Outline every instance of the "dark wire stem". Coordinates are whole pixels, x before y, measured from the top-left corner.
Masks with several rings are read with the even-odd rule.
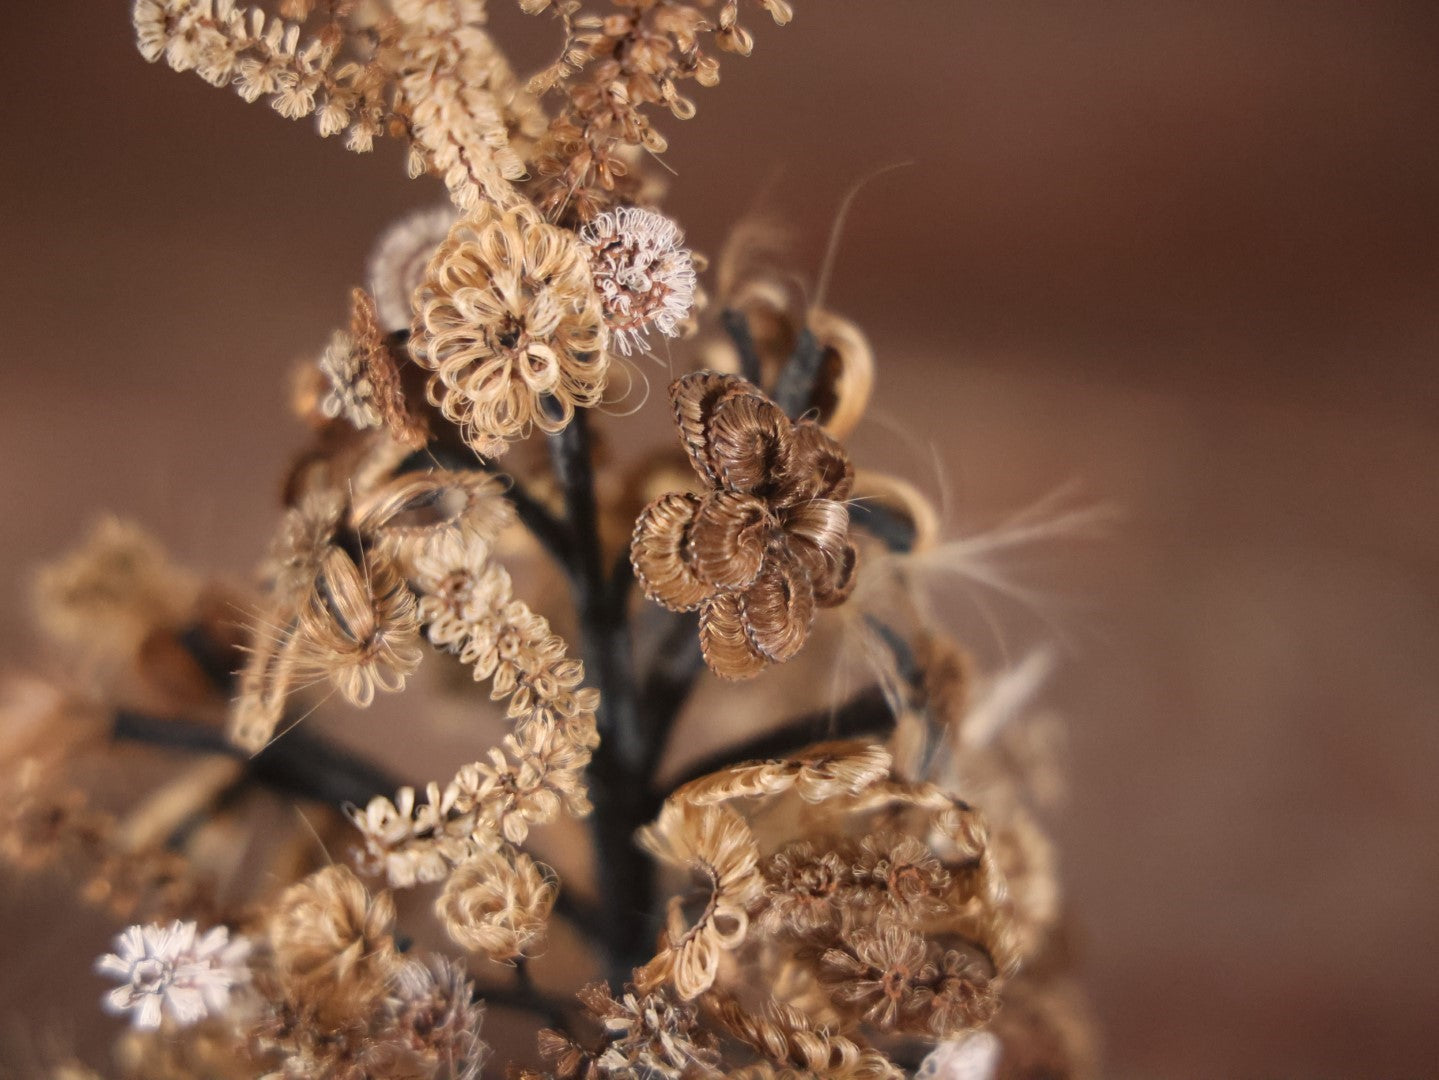
[[[564,496],[569,537],[570,577],[580,626],[588,678],[601,692],[597,720],[601,740],[589,767],[590,791],[594,809],[590,822],[596,846],[599,906],[607,921],[603,938],[608,979],[617,989],[644,960],[653,935],[654,865],[635,843],[634,831],[647,821],[649,777],[644,771],[646,756],[633,663],[632,645],[626,607],[603,566],[587,416],[581,410],[560,433],[549,438],[552,466]]]
[[[788,416],[798,417],[810,407],[824,358],[824,349],[807,326],[799,334],[793,351],[778,375],[771,397]]]
[[[300,726],[252,756],[231,744],[222,730],[176,719],[159,718],[123,709],[116,712],[112,727],[113,738],[193,752],[218,754],[246,761],[246,774],[257,783],[282,793],[335,805],[352,804],[363,807],[376,794],[391,794],[403,783],[365,759]]]
[[[749,323],[744,314],[736,310],[727,308],[720,313],[721,325],[734,344],[739,356],[742,376],[757,386],[761,386],[762,372],[762,364]]]
[[[655,648],[655,655],[641,690],[641,716],[644,723],[646,744],[645,775],[652,777],[658,769],[668,745],[670,733],[693,689],[694,684],[704,666],[698,633],[697,616],[691,612],[671,614],[672,623]]]

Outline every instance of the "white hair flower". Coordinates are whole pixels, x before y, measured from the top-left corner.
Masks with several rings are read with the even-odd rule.
[[[941,1042],[924,1060],[915,1074],[916,1080],[992,1080],[997,1074],[1001,1051],[1001,1045],[997,1037],[988,1031],[977,1031],[961,1037]]]
[[[380,325],[387,331],[409,329],[412,319],[412,296],[423,280],[429,260],[448,235],[458,216],[453,206],[445,204],[414,211],[396,221],[380,237],[371,255],[368,270],[371,291],[375,300]]]
[[[676,336],[694,301],[696,278],[691,253],[682,246],[683,236],[677,225],[661,214],[647,209],[628,207],[600,214],[579,233],[589,250],[592,274],[611,333],[611,343],[624,355],[647,348],[647,331],[652,326],[668,337]]]
[[[218,926],[198,936],[196,923],[176,921],[167,924],[132,925],[115,938],[116,952],[101,957],[96,964],[96,972],[118,979],[122,984],[103,999],[106,1010],[115,1014],[133,1013],[132,1022],[136,1028],[153,1030],[161,1026],[162,1012],[182,1027],[227,1009],[232,989],[250,979],[245,962],[251,947],[248,940],[238,936],[232,940],[226,927]]]

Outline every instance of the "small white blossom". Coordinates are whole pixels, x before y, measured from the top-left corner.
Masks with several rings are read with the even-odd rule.
[[[691,253],[682,246],[683,236],[676,224],[657,212],[639,208],[622,208],[601,214],[579,233],[590,250],[591,271],[602,301],[613,344],[624,355],[647,348],[647,329],[652,326],[667,336],[676,337],[694,302],[696,279]]]
[[[245,962],[251,947],[248,940],[238,936],[232,940],[226,927],[218,926],[198,936],[196,923],[175,921],[169,924],[134,925],[115,937],[115,953],[105,955],[96,962],[96,971],[119,980],[123,984],[104,997],[105,1009],[114,1014],[133,1013],[132,1022],[137,1029],[157,1029],[164,1013],[181,1026],[188,1026],[209,1015],[220,1013],[228,1007],[232,990],[250,979]]]
[[[999,1038],[987,1031],[981,1031],[940,1043],[924,1060],[915,1074],[916,1080],[992,1080],[997,1074],[1001,1050]]]

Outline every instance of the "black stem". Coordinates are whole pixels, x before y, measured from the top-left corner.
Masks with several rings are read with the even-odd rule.
[[[704,665],[698,634],[697,617],[692,613],[679,613],[672,616],[672,624],[656,646],[654,659],[641,690],[641,714],[645,723],[646,755],[644,773],[653,777],[667,748],[670,733]]]
[[[757,386],[761,386],[762,372],[761,361],[748,320],[744,314],[733,309],[724,309],[720,315],[721,325],[733,342],[738,353],[743,377]]]
[[[652,914],[655,874],[654,865],[634,842],[634,831],[648,819],[648,777],[643,771],[646,756],[633,671],[631,638],[625,604],[616,602],[618,590],[606,574],[602,562],[587,415],[581,411],[550,443],[552,465],[564,495],[569,536],[569,571],[580,625],[588,680],[601,691],[597,719],[601,740],[589,767],[591,797],[595,808],[590,820],[597,851],[599,906],[607,921],[603,940],[609,981],[619,987],[629,978],[632,969],[644,960],[653,935]]]
[[[230,743],[222,730],[177,719],[161,718],[121,709],[116,712],[112,728],[113,738],[195,752],[219,754],[245,760],[247,773],[256,782],[279,792],[335,805],[352,804],[363,807],[376,794],[392,794],[403,782],[356,754],[303,727],[291,731],[252,756]]]
[[[913,550],[917,535],[915,523],[910,519],[881,504],[856,500],[849,504],[850,522],[852,526],[863,529],[886,546],[891,551],[907,553]]]
[[[798,417],[810,407],[824,357],[824,349],[807,326],[799,334],[793,352],[779,373],[771,396],[779,407],[789,416]]]

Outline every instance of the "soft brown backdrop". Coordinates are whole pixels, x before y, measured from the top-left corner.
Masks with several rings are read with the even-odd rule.
[[[1434,775],[1439,764],[1439,475],[1436,228],[1439,224],[1439,12],[1427,2],[799,0],[796,23],[780,31],[757,20],[756,56],[729,62],[692,123],[671,123],[674,213],[711,252],[730,221],[758,203],[781,211],[796,229],[796,267],[811,275],[843,189],[879,164],[913,159],[861,196],[846,238],[831,299],[870,330],[884,370],[877,412],[938,448],[957,532],[972,531],[1070,481],[1125,512],[1109,541],[1053,545],[1030,570],[1068,644],[1046,701],[1071,718],[1072,805],[1058,825],[1111,1075],[1135,1077],[1426,1076],[1439,1068]],[[323,344],[378,227],[401,209],[440,197],[434,183],[405,181],[394,149],[361,159],[268,111],[138,59],[121,3],[55,0],[7,7],[0,148],[0,358],[1,646],[18,660],[30,652],[19,574],[106,507],[146,520],[186,559],[222,571],[248,567],[274,522],[274,477],[299,434],[283,413],[282,376],[292,359]],[[113,928],[5,887],[1,1034],[85,1027],[100,984],[37,968],[66,940],[94,954]],[[876,428],[857,445],[934,483],[926,459]],[[1003,608],[1004,645],[1018,652],[1047,634],[1043,620]],[[530,56],[549,51],[548,29],[532,22]],[[958,625],[984,625],[958,600]]]

